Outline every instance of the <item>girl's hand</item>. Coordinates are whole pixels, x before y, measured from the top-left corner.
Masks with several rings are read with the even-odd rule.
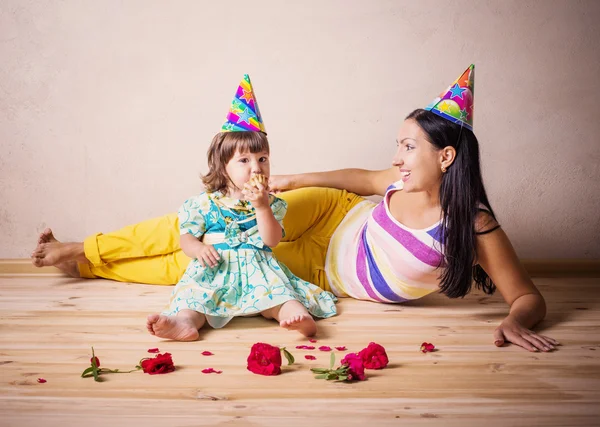
[[[247,182],[242,190],[242,193],[246,200],[250,201],[255,208],[261,208],[269,206],[269,187],[264,185],[261,183],[257,183],[256,185],[252,185]]]
[[[216,249],[211,245],[202,244],[202,247],[198,250],[196,254],[196,258],[200,263],[202,265],[206,267],[216,267],[220,260],[220,256]]]
[[[560,345],[557,341],[549,337],[536,334],[535,332],[525,328],[519,324],[516,320],[508,316],[494,332],[495,345],[501,347],[506,342],[510,342],[532,352],[542,351],[547,352],[555,349],[555,346]]]
[[[296,184],[294,179],[294,175],[274,175],[269,178],[269,187],[272,193],[279,193],[284,191],[288,191],[294,189]]]

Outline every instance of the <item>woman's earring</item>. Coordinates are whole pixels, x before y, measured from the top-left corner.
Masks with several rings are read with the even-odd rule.
[[[442,173],[446,173],[447,171],[446,167],[442,166],[441,169]]]

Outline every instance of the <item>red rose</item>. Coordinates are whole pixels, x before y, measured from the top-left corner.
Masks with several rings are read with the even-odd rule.
[[[100,367],[100,362],[98,358],[98,357],[93,356],[90,360],[90,362],[93,366],[95,360],[96,367]]]
[[[361,381],[366,379],[365,373],[365,369],[362,358],[358,354],[354,353],[349,353],[341,360],[341,364],[348,366],[348,380],[361,380]]]
[[[384,347],[376,343],[370,342],[368,346],[359,352],[358,354],[363,361],[365,368],[370,369],[383,369],[388,365],[389,361]]]
[[[257,343],[252,346],[250,354],[247,360],[248,365],[247,369],[256,374],[270,376],[280,374],[282,361],[280,348],[264,343]]]
[[[173,372],[175,369],[172,358],[170,353],[165,353],[163,354],[158,354],[153,358],[149,359],[145,359],[141,361],[141,366],[144,372],[152,375],[157,374],[163,374]]]

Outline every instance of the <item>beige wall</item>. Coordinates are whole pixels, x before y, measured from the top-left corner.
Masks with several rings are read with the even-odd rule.
[[[272,145],[274,174],[348,167],[387,168],[395,148],[395,133],[406,113],[429,102],[472,62],[476,64],[475,130],[481,144],[485,183],[500,220],[522,258],[600,258],[600,108],[600,1],[374,1],[236,1],[80,0],[50,1],[1,0],[0,7],[0,258],[27,257],[39,231],[50,224],[60,239],[81,239],[93,231],[104,231],[176,210],[184,199],[200,190],[198,174],[206,169],[205,153],[212,135],[219,130],[242,73],[251,75]]]

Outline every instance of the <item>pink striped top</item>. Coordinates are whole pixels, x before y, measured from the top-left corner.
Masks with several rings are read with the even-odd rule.
[[[348,213],[332,237],[328,250],[325,270],[333,292],[337,296],[382,302],[400,302],[416,299],[438,290],[439,286],[439,278],[444,261],[441,231],[441,221],[425,229],[411,229],[398,222],[390,213],[389,202],[391,195],[396,191],[402,190],[404,182],[398,181],[389,187],[383,200],[378,204],[368,201],[361,202]]]

